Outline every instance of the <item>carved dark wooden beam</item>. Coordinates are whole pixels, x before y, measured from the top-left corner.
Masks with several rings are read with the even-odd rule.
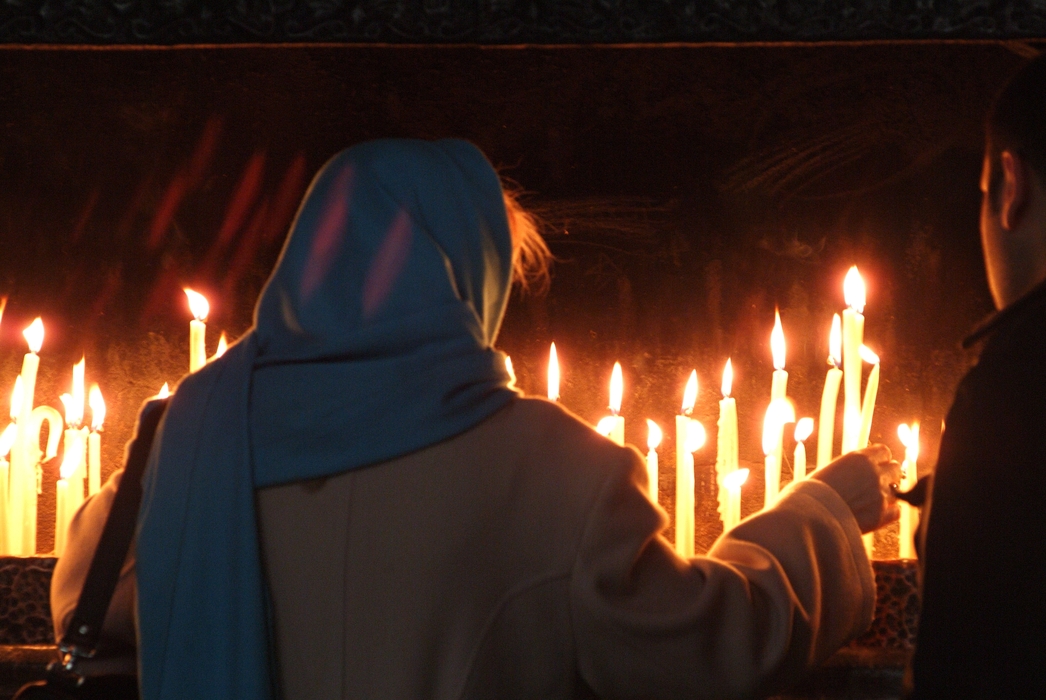
[[[232,2],[202,2],[195,0],[8,0],[0,4],[0,44],[146,45],[274,43],[575,44],[599,43],[752,42],[979,39],[1010,40],[1046,37],[1046,5],[1037,0],[405,0],[239,0]]]

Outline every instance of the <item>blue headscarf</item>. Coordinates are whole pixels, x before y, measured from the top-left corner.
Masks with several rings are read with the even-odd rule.
[[[278,263],[256,306],[254,328],[222,357],[182,381],[162,422],[146,473],[137,544],[139,658],[143,699],[274,698],[276,684],[254,497],[254,489],[340,473],[395,458],[464,432],[504,406],[513,396],[502,354],[492,349],[510,288],[512,248],[499,179],[480,151],[467,142],[388,140],[364,143],[339,153],[319,172],[306,195]]]

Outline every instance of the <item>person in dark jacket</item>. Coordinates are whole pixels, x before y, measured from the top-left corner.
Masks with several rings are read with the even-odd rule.
[[[983,195],[980,228],[988,281],[998,312],[983,323],[963,344],[984,343],[978,363],[962,381],[946,420],[938,462],[922,522],[923,605],[916,652],[912,664],[913,698],[985,698],[1046,697],[1046,434],[1046,57],[1039,57],[1022,69],[998,95],[987,120],[987,143],[981,185]]]

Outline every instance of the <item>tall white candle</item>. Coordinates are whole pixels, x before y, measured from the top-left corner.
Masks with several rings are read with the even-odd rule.
[[[898,435],[905,448],[905,457],[901,468],[902,476],[899,486],[902,491],[907,491],[914,487],[918,478],[919,434],[919,422],[914,422],[910,427],[904,423],[898,426]],[[916,557],[914,546],[914,538],[916,526],[916,509],[904,501],[898,501],[900,507],[899,558],[906,559],[912,559]]]
[[[683,533],[687,531],[687,524],[693,522],[694,502],[693,488],[694,480],[693,470],[694,466],[692,453],[689,449],[691,414],[695,405],[698,391],[698,381],[695,369],[691,371],[685,386],[680,414],[675,418],[675,450],[676,454],[675,469],[675,536],[677,552],[682,556],[686,556],[686,538]]]
[[[741,487],[747,479],[749,475],[749,469],[739,469],[725,476],[724,482],[724,486],[728,494],[727,502],[728,506],[723,518],[724,532],[728,531],[734,527],[740,522],[741,504]]]
[[[841,323],[839,314],[834,314],[832,328],[830,333],[828,362],[830,366],[826,376],[821,402],[819,419],[816,468],[820,469],[826,465],[832,460],[834,447],[835,419],[838,401],[838,395],[843,373],[839,368],[841,361]]]
[[[848,308],[844,310],[842,319],[844,386],[844,418],[842,448],[842,453],[846,454],[858,448],[860,425],[862,361],[859,352],[863,343],[864,327],[864,319],[863,312],[866,300],[865,285],[855,265],[848,272],[844,281],[844,296]]]
[[[553,341],[550,346],[548,367],[547,374],[547,396],[550,401],[558,401],[560,397],[560,369],[556,347]]]
[[[205,343],[206,329],[205,321],[209,313],[209,304],[206,298],[191,289],[185,288],[184,291],[187,296],[191,312],[195,318],[190,322],[190,359],[189,364],[190,372],[195,372],[206,364],[207,360]]]
[[[785,340],[779,311],[775,309],[775,323],[771,335],[770,341],[774,370],[772,379],[771,400],[782,399],[787,395],[787,389],[788,373],[784,370],[786,353]]]
[[[100,490],[101,455],[100,434],[103,428],[106,410],[106,405],[99,387],[96,383],[91,386],[89,397],[89,403],[92,413],[92,428],[88,442],[88,494],[93,495]]]
[[[21,400],[19,408],[16,440],[11,452],[10,503],[8,534],[13,555],[31,556],[36,552],[37,483],[32,440],[38,440],[38,435],[30,435],[31,414],[33,410],[36,379],[40,360],[38,353],[42,345],[44,334],[42,320],[38,317],[23,333],[31,351],[24,356],[21,374]]]
[[[677,553],[684,557],[693,557],[695,553],[695,490],[694,453],[704,445],[706,440],[706,432],[701,422],[683,416],[686,423],[685,431],[684,452],[681,469],[677,468],[676,535],[676,545]]]
[[[5,515],[9,508],[9,484],[10,466],[7,458],[15,441],[17,433],[17,427],[15,423],[10,423],[0,436],[0,507]],[[11,553],[7,534],[8,528],[7,517],[0,517],[0,554],[7,555]]]
[[[607,436],[619,446],[624,446],[624,419],[620,414],[623,395],[623,378],[620,363],[615,362],[612,372],[610,383],[610,395],[609,406],[612,415],[604,419],[609,429]]]
[[[661,442],[663,436],[662,429],[653,421],[647,418],[648,434],[648,438],[647,442],[648,450],[646,461],[648,476],[648,491],[651,501],[656,504],[658,503],[659,493],[658,478],[659,480],[659,462],[657,449]]]
[[[723,397],[719,403],[720,410],[718,423],[717,440],[716,470],[719,513],[725,524],[727,515],[729,494],[724,484],[724,479],[739,468],[739,449],[736,402],[731,396],[733,379],[732,361],[728,359],[724,369],[721,389]]]
[[[794,435],[796,443],[794,452],[793,469],[793,481],[797,481],[806,477],[807,473],[807,457],[805,445],[805,440],[812,434],[814,426],[814,422],[812,418],[804,417],[797,422]]]
[[[765,459],[765,487],[764,508],[769,508],[776,502],[780,489],[780,482],[782,455],[782,437],[785,424],[795,422],[794,408],[788,398],[774,399],[768,407],[764,420],[763,438],[762,442]]]
[[[55,539],[55,555],[59,557],[63,554],[67,540],[68,527],[73,516],[84,500],[82,494],[77,498],[75,492],[76,486],[70,483],[70,478],[76,469],[78,456],[73,452],[67,452],[60,467],[60,478],[56,484]]]
[[[861,425],[858,437],[858,450],[868,446],[880,378],[880,357],[862,344],[860,351],[862,359],[872,365],[872,369],[869,375],[865,389],[862,405],[861,416]]]

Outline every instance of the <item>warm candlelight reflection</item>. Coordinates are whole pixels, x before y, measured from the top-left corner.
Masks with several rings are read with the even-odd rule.
[[[558,401],[560,397],[560,370],[557,351],[554,341],[550,346],[547,376],[547,395],[549,400],[554,401]]]

